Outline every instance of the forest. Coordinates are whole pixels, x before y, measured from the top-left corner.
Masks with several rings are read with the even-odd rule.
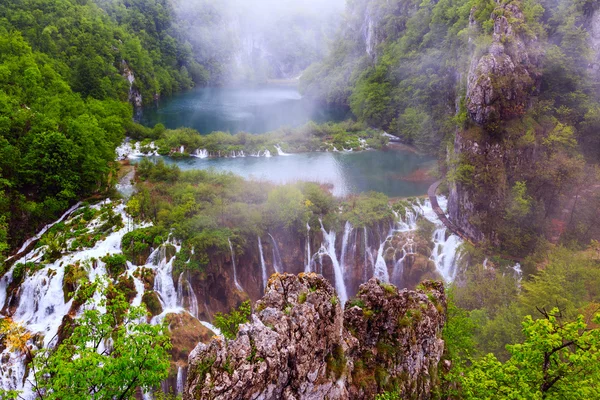
[[[31,399],[130,398],[151,393],[159,400],[214,389],[215,367],[222,376],[234,376],[234,361],[214,354],[234,348],[265,313],[263,296],[286,273],[323,275],[337,294],[324,303],[343,314],[341,331],[354,337],[322,354],[322,379],[347,385],[347,394],[331,398],[548,399],[588,399],[600,397],[600,231],[598,227],[600,127],[600,5],[594,0],[357,0],[339,1],[250,5],[239,1],[105,0],[4,0],[0,6],[0,329],[1,359],[24,366],[1,371],[0,399],[20,398],[26,389]],[[437,162],[426,179],[441,182],[438,193],[449,219],[465,233],[459,243],[437,218],[426,194],[397,198],[374,192],[335,197],[327,184],[312,182],[276,183],[210,170],[185,170],[162,159],[184,162],[204,150],[206,159],[317,152],[395,151],[389,137],[414,153],[433,156]],[[348,121],[311,122],[257,134],[218,131],[204,135],[189,127],[143,126],[138,114],[175,95],[237,82],[262,85],[274,80],[297,81],[303,97],[322,107],[338,107],[351,112]],[[372,359],[350,348],[364,332],[346,321],[362,314],[372,329],[383,310],[365,301],[361,285],[374,275],[386,299],[412,292],[423,298],[420,310],[410,310],[374,344],[378,354]],[[417,332],[435,310],[443,312],[443,329],[427,333],[444,344],[441,356],[418,378],[399,371],[406,360],[393,350],[404,345],[397,332]],[[197,343],[213,336],[203,322],[211,320],[228,345],[212,354],[188,371]],[[328,290],[314,287],[282,306],[282,318],[294,319],[294,312]],[[235,362],[262,365],[266,358],[251,340],[250,353]],[[428,292],[428,281],[445,281],[444,302]],[[124,145],[140,154],[119,154]],[[55,323],[48,322],[53,312],[63,312]],[[456,243],[449,270],[447,252]]]

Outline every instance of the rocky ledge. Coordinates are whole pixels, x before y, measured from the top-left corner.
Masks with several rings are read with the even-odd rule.
[[[270,278],[264,298],[257,302],[251,323],[241,325],[236,339],[230,341],[217,336],[208,344],[199,343],[189,356],[190,365],[183,399],[369,399],[386,390],[395,390],[403,398],[428,399],[438,382],[438,368],[444,347],[441,332],[446,320],[446,301],[443,284],[426,280],[417,291],[399,290],[394,286],[372,279],[361,286],[356,298],[349,301],[343,310],[332,286],[321,275],[312,274],[276,274]]]

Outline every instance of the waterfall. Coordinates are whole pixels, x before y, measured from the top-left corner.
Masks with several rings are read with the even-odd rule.
[[[269,235],[273,243],[273,257],[274,261],[273,264],[276,273],[282,273],[283,271],[283,264],[282,260],[277,243],[272,235],[269,232],[268,236]]]
[[[283,152],[283,151],[280,146],[281,145],[276,145],[274,146],[277,151],[278,155],[281,156],[289,156],[290,154]]]
[[[515,277],[519,283],[519,285],[522,279],[522,269],[520,263],[516,263],[513,267],[512,269],[513,269],[515,276]]]
[[[353,228],[352,224],[348,221],[347,221],[344,228],[344,232],[343,236],[341,254],[340,261],[342,269],[344,273],[347,271],[347,266],[345,261],[347,253],[347,249],[348,241],[349,237],[353,230]]]
[[[159,296],[164,310],[174,311],[178,309],[178,296],[172,276],[172,269],[174,257],[167,262],[166,251],[166,245],[161,245],[155,255],[156,259],[152,260],[155,264],[158,260],[158,265],[156,265],[156,272],[154,284],[154,289]]]
[[[179,277],[178,281],[177,292],[177,306],[188,310],[190,314],[196,318],[198,318],[199,311],[197,298],[195,293],[192,288],[187,276],[184,276],[184,272],[182,272]],[[187,292],[188,300],[188,308],[185,307],[184,287]]]
[[[384,282],[389,282],[389,275],[386,263],[384,259],[383,254],[384,246],[387,240],[384,240],[380,245],[377,253],[377,257],[374,269],[374,277]]]
[[[267,283],[268,279],[268,276],[266,267],[264,259],[263,249],[261,239],[259,235],[258,238],[258,243],[260,259],[262,272],[263,284],[263,291],[266,290]]]
[[[49,229],[56,224],[61,222],[67,217],[77,210],[81,206],[82,202],[79,202],[73,206],[66,211],[59,219],[54,222],[43,227],[38,234],[31,238],[26,241],[17,252],[19,254],[26,250],[29,245],[35,241],[39,240],[44,233]],[[9,257],[6,261],[10,260],[13,257]]]
[[[431,260],[434,261],[438,271],[445,281],[452,282],[456,274],[456,261],[458,248],[462,243],[456,235],[449,235],[447,239],[446,238],[447,229],[443,227],[435,230],[433,237],[434,248],[432,252]]]
[[[307,256],[307,261],[305,267],[305,272],[312,272],[311,270],[312,258],[310,246],[310,226],[308,221],[306,225],[307,229],[307,240],[306,238],[307,248],[306,252]]]
[[[176,383],[176,394],[179,395],[183,394],[184,386],[184,368],[180,366],[178,368]]]
[[[432,239],[434,246],[430,260],[434,262],[437,271],[446,282],[453,282],[457,272],[458,250],[464,241],[454,234],[447,235],[447,229],[439,219],[432,207],[431,203],[428,198],[427,200],[415,207],[415,211],[434,224],[436,228],[433,234]],[[438,200],[440,207],[445,211],[447,207],[447,198],[440,196]]]
[[[335,278],[335,287],[342,305],[343,306],[348,298],[344,280],[344,276],[339,262],[336,255],[335,243],[336,233],[332,230],[331,232],[327,233],[324,228],[321,220],[319,220],[321,225],[321,230],[323,234],[324,242],[322,246],[322,250],[330,257],[333,266]]]
[[[184,146],[182,144],[180,148],[180,153],[183,154],[184,154],[185,150]]]
[[[265,149],[264,153],[264,157],[267,157],[268,158],[272,156],[270,151],[267,149]]]
[[[209,152],[205,149],[197,149],[192,155],[192,156],[197,158],[204,159],[209,157]]]
[[[230,247],[232,263],[234,279],[234,282],[238,290],[243,291],[243,289],[239,283],[237,278],[237,274],[235,260],[235,255],[232,244],[229,238],[228,239],[229,247]]]

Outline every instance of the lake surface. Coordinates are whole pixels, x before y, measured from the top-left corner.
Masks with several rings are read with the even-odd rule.
[[[382,151],[370,150],[361,152],[339,153],[324,152],[295,154],[284,156],[205,159],[192,158],[186,159],[176,159],[164,157],[165,162],[171,164],[176,163],[182,170],[199,169],[213,169],[217,171],[229,171],[246,178],[270,181],[276,183],[291,183],[299,181],[309,181],[332,185],[333,195],[340,196],[371,191],[381,192],[391,197],[406,197],[424,195],[431,182],[411,182],[406,179],[419,170],[431,167],[436,162],[431,157],[419,155],[409,151],[396,150]]]
[[[143,108],[139,121],[149,127],[161,122],[169,129],[184,127],[194,128],[204,135],[214,131],[263,133],[283,127],[298,127],[312,120],[318,123],[330,121],[340,121],[348,117],[347,112],[317,105],[301,96],[294,84],[269,84],[257,86],[198,88],[159,100],[158,104]]]

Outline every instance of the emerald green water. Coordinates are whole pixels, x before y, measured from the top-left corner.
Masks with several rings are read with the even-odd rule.
[[[283,127],[296,127],[312,120],[318,123],[343,120],[348,117],[347,112],[317,105],[303,98],[298,91],[295,85],[285,84],[267,84],[269,85],[249,86],[199,88],[162,99],[158,103],[144,108],[140,117],[140,122],[148,127],[160,123],[171,129],[186,127],[194,128],[204,135],[214,131],[263,133]]]
[[[431,157],[420,155],[404,150],[377,151],[371,150],[362,152],[338,153],[311,153],[266,157],[249,157],[206,159],[193,158],[185,159],[164,157],[166,163],[176,163],[182,170],[197,169],[211,169],[231,172],[249,179],[270,181],[276,183],[288,183],[300,181],[310,181],[329,185],[335,195],[340,196],[370,191],[381,192],[393,197],[406,197],[426,194],[428,182],[412,182],[407,178],[417,170],[430,167],[434,161]],[[304,99],[293,85],[272,85],[220,88],[200,88],[161,100],[157,105],[143,109],[141,122],[149,126],[161,122],[168,128],[191,127],[203,134],[217,131],[261,133],[271,131],[285,126],[292,127],[301,125],[311,120],[316,122],[337,121],[347,118],[346,113],[316,105]]]

